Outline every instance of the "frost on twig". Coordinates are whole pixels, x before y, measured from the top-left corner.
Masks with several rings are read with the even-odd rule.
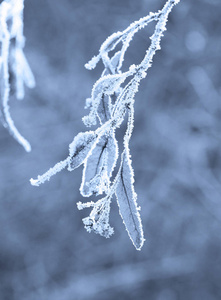
[[[107,238],[109,238],[114,232],[113,228],[109,225],[109,220],[110,204],[111,200],[110,197],[105,197],[92,205],[93,208],[89,216],[83,219],[83,222],[87,231],[90,232],[92,231],[98,234]],[[78,206],[79,208],[79,203]]]
[[[32,185],[39,185],[43,183],[62,169],[66,167],[71,171],[83,164],[84,166],[80,192],[82,196],[87,197],[94,195],[103,195],[101,199],[96,202],[78,203],[78,209],[88,208],[92,208],[90,215],[82,220],[88,232],[92,231],[106,237],[110,237],[113,233],[113,229],[109,226],[109,216],[111,199],[116,195],[120,213],[129,236],[138,251],[143,247],[144,239],[142,225],[134,185],[134,175],[129,147],[129,142],[132,134],[134,123],[134,99],[139,87],[140,81],[146,76],[147,70],[151,67],[152,61],[156,51],[160,49],[160,42],[166,27],[168,16],[172,9],[180,0],[167,0],[162,10],[155,13],[151,13],[145,17],[133,23],[123,31],[112,34],[101,46],[98,55],[93,57],[85,66],[89,70],[95,68],[98,62],[102,61],[104,68],[100,78],[96,81],[92,89],[91,98],[86,99],[86,108],[90,109],[89,114],[83,118],[84,124],[89,127],[93,125],[100,124],[95,131],[88,131],[78,134],[70,145],[68,158],[56,165],[36,180],[31,179]],[[155,31],[151,38],[151,43],[143,59],[139,65],[132,65],[126,73],[121,71],[125,54],[135,34],[141,29],[145,27],[152,21],[156,21]],[[117,165],[117,161],[119,157],[118,148],[118,144],[115,134],[116,129],[119,128],[124,120],[126,115],[128,120],[127,129],[124,138],[124,148],[121,154],[120,159],[119,168],[115,177],[112,176],[113,172]],[[118,52],[114,49],[121,43],[121,48]]]
[[[0,53],[0,70],[1,92],[1,118],[3,125],[17,141],[17,142],[21,144],[27,152],[31,151],[31,147],[29,143],[19,132],[15,126],[9,111],[10,86],[11,76],[15,81],[15,88],[16,98],[20,100],[24,98],[24,85],[32,89],[35,85],[34,77],[23,52],[25,41],[23,34],[23,18],[24,0],[4,0],[0,5],[0,44],[1,48]]]

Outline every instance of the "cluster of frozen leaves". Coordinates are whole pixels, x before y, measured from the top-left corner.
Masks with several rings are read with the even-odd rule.
[[[9,111],[9,99],[12,92],[12,88],[14,88],[16,97],[19,101],[24,98],[24,85],[32,89],[35,85],[35,80],[24,54],[23,50],[25,43],[25,39],[23,35],[23,18],[24,0],[4,0],[0,5],[0,47],[1,45],[0,54],[0,76],[1,86],[0,90],[1,104],[1,119],[4,126],[10,133],[24,148],[28,152],[32,149],[29,143],[19,132],[15,126]]]
[[[108,238],[113,234],[113,229],[109,223],[109,216],[111,200],[115,194],[119,206],[120,214],[122,218],[129,236],[138,251],[142,248],[144,241],[143,231],[137,201],[137,196],[134,189],[134,177],[130,153],[129,144],[134,124],[134,97],[138,89],[140,82],[146,75],[147,70],[151,65],[153,57],[156,51],[160,49],[160,42],[166,27],[168,16],[174,6],[180,0],[168,0],[161,11],[155,13],[151,13],[147,16],[133,23],[123,31],[112,34],[101,46],[98,55],[93,57],[85,66],[90,70],[96,67],[97,63],[101,60],[103,64],[104,68],[100,78],[96,81],[93,87],[90,98],[86,100],[86,108],[90,108],[90,113],[82,119],[84,124],[88,127],[99,124],[97,129],[93,131],[88,131],[78,134],[70,145],[68,158],[60,162],[50,169],[44,174],[35,180],[31,179],[31,184],[37,186],[44,182],[61,170],[66,167],[71,171],[82,165],[84,166],[80,193],[85,197],[89,197],[93,195],[103,195],[97,202],[78,203],[78,209],[88,208],[92,208],[90,215],[82,220],[88,232],[92,231]],[[121,72],[125,54],[136,32],[148,25],[151,21],[157,21],[154,33],[151,38],[151,44],[140,64],[131,66],[127,72]],[[120,127],[126,116],[127,118],[127,127],[123,143],[123,151],[119,156],[118,143],[115,133],[116,129]],[[119,167],[114,177],[113,172],[117,165],[118,158],[120,158]],[[121,45],[120,51],[115,51],[117,45]]]

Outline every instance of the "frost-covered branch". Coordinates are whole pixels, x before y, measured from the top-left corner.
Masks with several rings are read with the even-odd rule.
[[[23,52],[25,41],[23,34],[23,18],[24,0],[4,0],[0,6],[0,43],[1,47],[0,58],[0,69],[1,91],[1,117],[4,127],[7,128],[10,133],[24,148],[28,152],[32,149],[29,143],[19,132],[15,126],[10,114],[9,105],[11,79],[9,74],[11,73],[13,78],[15,78],[15,82],[16,98],[20,100],[24,98],[24,85],[32,89],[35,85],[35,80],[27,61]]]
[[[93,195],[104,195],[101,199],[96,202],[78,203],[78,209],[93,207],[89,217],[83,219],[85,227],[89,232],[93,231],[103,236],[108,237],[113,234],[113,230],[109,224],[109,215],[111,199],[115,194],[119,207],[120,213],[128,233],[136,249],[139,250],[143,247],[144,239],[142,225],[137,202],[137,196],[134,189],[134,175],[129,146],[134,124],[134,107],[135,95],[138,91],[139,85],[142,79],[145,78],[147,71],[151,66],[154,55],[160,48],[161,39],[165,30],[169,14],[173,7],[181,0],[168,0],[162,9],[156,13],[151,13],[147,16],[133,23],[123,31],[112,34],[101,46],[98,55],[94,57],[84,66],[90,70],[96,67],[97,63],[101,60],[104,66],[104,70],[99,78],[95,83],[92,89],[91,98],[86,100],[86,108],[90,108],[90,113],[82,119],[84,124],[89,127],[97,124],[98,119],[99,125],[96,130],[79,133],[74,139],[69,148],[69,155],[67,159],[57,164],[43,175],[39,176],[36,180],[31,179],[31,184],[37,186],[43,183],[62,169],[66,167],[71,171],[83,164],[84,166],[80,193],[85,197],[89,197]],[[154,33],[151,38],[151,43],[143,59],[139,65],[132,65],[127,72],[121,72],[125,54],[135,34],[141,29],[145,27],[152,21],[156,21]],[[116,129],[120,127],[126,115],[128,120],[126,132],[124,138],[124,149],[119,157],[118,144],[115,134]],[[116,176],[112,178],[113,172],[117,165],[117,161],[120,156],[119,168]],[[116,46],[121,43],[121,49],[116,52]]]

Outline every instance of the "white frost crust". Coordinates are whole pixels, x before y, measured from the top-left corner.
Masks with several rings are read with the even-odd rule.
[[[17,99],[22,99],[24,96],[24,83],[30,88],[35,87],[35,80],[27,61],[24,55],[23,51],[25,40],[23,33],[23,18],[24,0],[4,0],[0,6],[0,43],[1,47],[0,60],[1,81],[3,82],[2,87],[2,106],[1,110],[2,116],[2,120],[4,127],[8,129],[9,133],[22,145],[27,152],[31,152],[31,147],[29,143],[19,132],[15,126],[10,114],[9,109],[10,86],[9,81],[9,62],[12,66],[12,71],[15,77],[16,95]],[[8,21],[11,20],[12,24],[11,29],[8,28]],[[11,39],[15,38],[15,44],[11,45]]]
[[[90,232],[93,231],[108,238],[113,233],[113,229],[109,225],[110,202],[114,194],[116,194],[119,210],[129,236],[137,250],[141,250],[145,240],[140,215],[140,208],[137,204],[137,195],[134,188],[134,174],[130,155],[129,144],[133,129],[134,123],[134,99],[139,87],[141,80],[145,78],[148,70],[151,67],[153,58],[157,50],[160,50],[160,43],[164,33],[169,14],[173,7],[181,0],[167,0],[162,10],[155,13],[151,13],[147,16],[133,23],[123,31],[114,33],[102,44],[98,55],[93,57],[91,61],[86,64],[86,68],[91,69],[95,68],[98,62],[102,60],[104,66],[104,70],[101,75],[94,85],[92,90],[91,97],[87,102],[86,108],[90,108],[90,114],[82,119],[86,126],[96,125],[96,119],[98,118],[100,122],[100,126],[93,132],[80,133],[71,144],[69,160],[63,166],[67,165],[70,171],[84,163],[84,168],[82,182],[80,190],[81,194],[86,197],[96,194],[106,193],[106,196],[96,202],[78,203],[77,205],[79,210],[93,207],[89,216],[83,219],[86,230]],[[136,32],[148,25],[151,21],[156,21],[155,31],[151,38],[151,43],[143,59],[139,65],[130,67],[128,71],[122,73],[121,69],[124,59],[125,54]],[[118,154],[115,147],[108,151],[105,142],[113,133],[113,138],[115,142],[114,132],[122,123],[127,112],[128,112],[128,121],[126,133],[124,137],[124,149],[121,155],[121,160],[120,167],[115,178],[111,181],[111,175],[116,165]],[[121,50],[116,52],[110,58],[109,55],[119,43],[122,43]],[[52,172],[48,172],[53,175],[64,166],[52,168]],[[114,159],[108,162],[108,158],[112,155]],[[41,177],[48,179],[47,173]],[[80,157],[75,160],[78,161],[73,164],[76,156]],[[83,146],[82,153],[78,150]],[[132,78],[125,83],[129,76]]]

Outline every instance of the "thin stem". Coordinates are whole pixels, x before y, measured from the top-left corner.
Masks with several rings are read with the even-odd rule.
[[[146,54],[141,63],[137,68],[137,70],[134,76],[130,81],[125,87],[119,96],[113,108],[112,121],[122,119],[122,115],[124,114],[125,106],[132,101],[134,97],[138,90],[139,85],[141,80],[145,78],[147,70],[151,67],[151,64],[156,51],[161,49],[160,46],[161,38],[163,37],[163,33],[166,29],[166,25],[168,18],[168,16],[172,9],[180,0],[168,0],[161,11],[160,10],[158,14],[159,18],[157,23],[155,29],[154,33],[151,38],[151,43],[146,53]],[[118,122],[118,127],[122,123],[123,119],[122,121]]]
[[[55,175],[66,167],[69,163],[71,158],[69,157],[64,160],[59,162],[60,163],[55,164],[54,167],[51,168],[46,172],[42,175],[38,176],[37,179],[33,179],[33,178],[30,179],[30,183],[34,186],[38,186],[46,181],[49,181],[51,177]]]

